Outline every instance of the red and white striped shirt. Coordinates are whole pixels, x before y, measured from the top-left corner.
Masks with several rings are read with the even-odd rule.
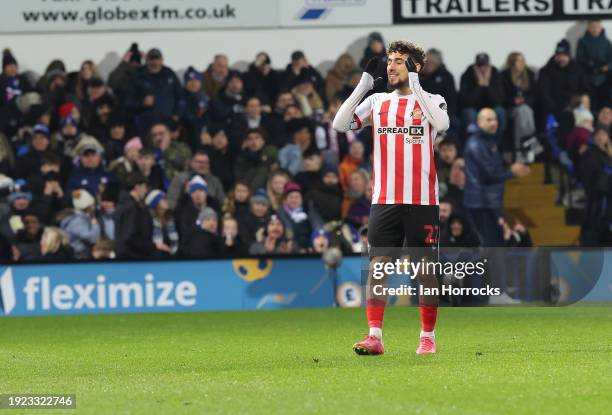
[[[372,204],[401,204],[438,205],[438,185],[433,147],[437,132],[429,120],[427,114],[432,107],[439,112],[446,109],[446,104],[442,96],[429,94],[421,90],[426,97],[428,108],[422,108],[415,93],[408,95],[401,95],[395,91],[391,93],[380,93],[371,95],[359,105],[355,111],[351,129],[357,129],[371,125],[373,130],[372,182]]]

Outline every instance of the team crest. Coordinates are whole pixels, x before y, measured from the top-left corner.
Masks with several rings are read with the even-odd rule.
[[[415,107],[411,113],[410,115],[414,122],[415,121],[421,121],[423,116],[423,113],[421,109],[417,107]]]

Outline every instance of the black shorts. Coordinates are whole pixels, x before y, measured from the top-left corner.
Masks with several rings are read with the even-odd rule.
[[[439,207],[435,205],[414,205],[408,204],[398,205],[372,204],[370,213],[368,227],[368,243],[370,247],[370,257],[382,255],[396,257],[384,253],[390,248],[398,249],[403,247],[422,248],[424,252],[437,251],[439,235]]]

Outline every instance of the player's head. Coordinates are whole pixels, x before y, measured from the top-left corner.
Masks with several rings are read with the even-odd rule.
[[[408,85],[408,71],[405,63],[409,56],[416,65],[418,71],[420,71],[424,64],[426,55],[423,49],[410,42],[399,40],[401,41],[395,41],[390,44],[387,54],[388,58],[387,63],[387,73],[389,86],[394,90]]]

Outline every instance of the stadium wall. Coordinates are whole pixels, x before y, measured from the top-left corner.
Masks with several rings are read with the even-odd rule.
[[[68,70],[77,70],[83,60],[91,59],[98,64],[101,75],[106,76],[117,64],[133,40],[139,42],[142,51],[154,46],[161,48],[167,64],[181,74],[190,64],[204,70],[216,53],[227,53],[234,68],[245,69],[259,50],[270,53],[275,68],[284,68],[292,51],[302,49],[312,63],[325,73],[340,54],[347,51],[359,60],[366,44],[367,33],[375,30],[380,31],[387,41],[398,38],[410,39],[426,48],[436,47],[442,50],[448,68],[456,76],[456,81],[478,52],[487,51],[494,65],[502,66],[508,54],[513,51],[520,51],[524,53],[529,64],[537,68],[543,66],[551,56],[557,42],[564,37],[570,39],[574,50],[578,38],[584,34],[585,22],[558,21],[554,22],[523,22],[517,23],[501,22],[472,24],[464,23],[447,23],[375,26],[291,28],[233,30],[180,31],[76,32],[62,33],[0,34],[0,46],[11,48],[19,62],[22,70],[31,70],[39,74],[52,59],[59,58],[65,61]],[[612,21],[608,20],[603,23],[607,33],[612,33]]]

